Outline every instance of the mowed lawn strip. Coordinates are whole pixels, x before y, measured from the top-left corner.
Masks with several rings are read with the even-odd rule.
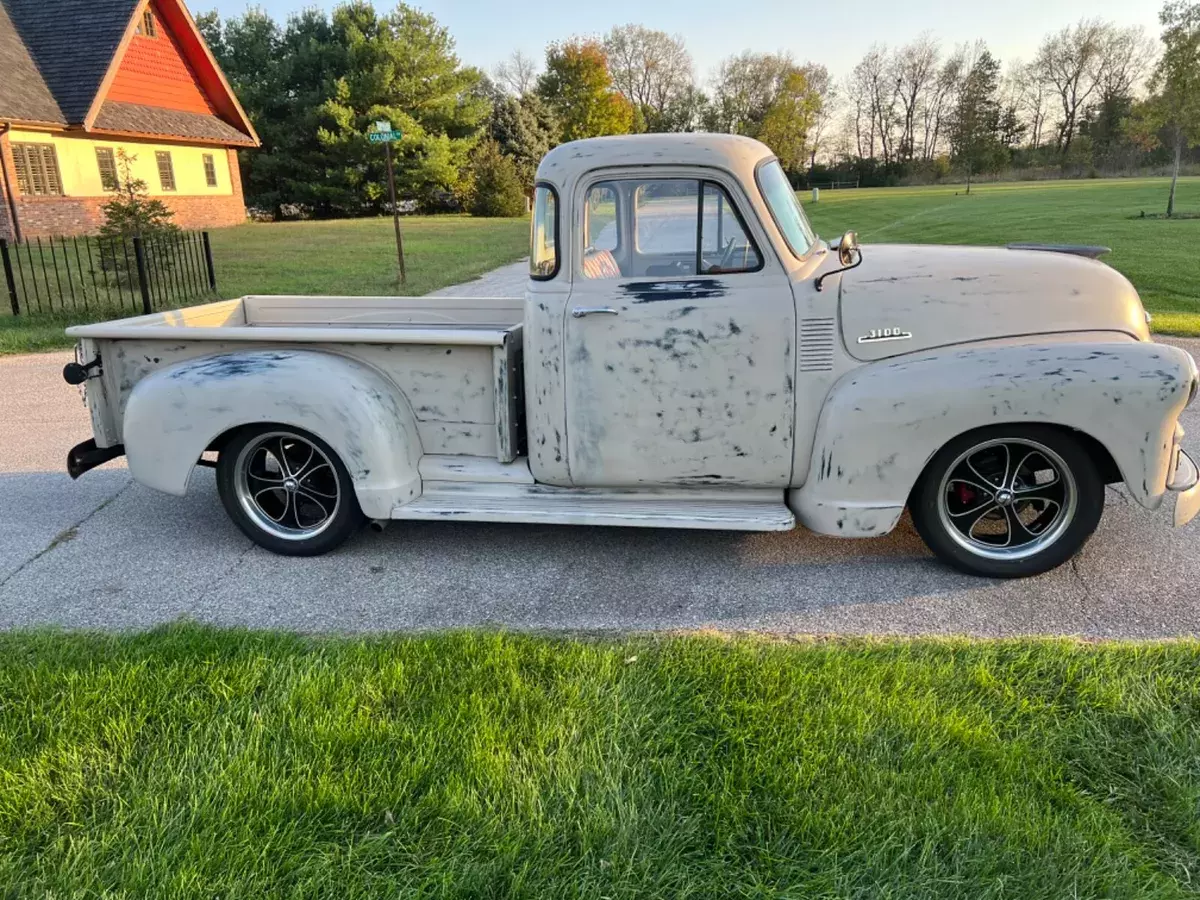
[[[138,635],[0,634],[0,884],[11,897],[554,897],[1164,898],[1193,896],[1200,863],[1200,644],[1090,645],[1067,642],[775,642],[700,636],[609,640],[471,633],[361,639],[303,637],[176,627]]]
[[[402,218],[407,276],[407,283],[400,285],[393,227],[390,218],[284,223],[257,223],[210,231],[219,297],[234,298],[250,294],[417,295],[467,281],[528,254],[528,219],[484,219],[447,215]],[[69,313],[10,316],[6,297],[0,308],[0,355],[72,346],[62,331],[71,324],[139,314],[135,309],[75,311]]]
[[[1032,242],[1105,245],[1114,251],[1102,259],[1126,275],[1138,290],[1147,309],[1154,315],[1153,329],[1160,333],[1200,336],[1200,178],[1180,179],[1176,208],[1197,218],[1151,219],[1165,210],[1169,179],[1147,178],[974,185],[969,197],[960,186],[822,191],[819,204],[812,204],[810,195],[802,195],[807,213],[822,236],[832,238],[846,230],[857,230],[863,242],[1003,245],[1015,242]]]

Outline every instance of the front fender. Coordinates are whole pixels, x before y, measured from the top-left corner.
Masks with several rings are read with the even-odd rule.
[[[1197,369],[1187,352],[1162,344],[1115,340],[1111,342],[1059,342],[950,348],[864,366],[847,373],[832,389],[820,415],[809,472],[803,487],[790,493],[789,502],[801,523],[818,533],[864,537],[893,529],[921,472],[936,452],[957,435],[988,425],[1033,422],[1069,427],[1090,435],[1110,451],[1132,495],[1145,507],[1157,508],[1165,493],[1178,415],[1186,407]]]
[[[157,371],[140,381],[131,392],[124,414],[123,439],[132,476],[142,484],[171,494],[184,495],[192,470],[203,452],[221,435],[240,426],[259,423],[289,425],[317,435],[332,447],[348,470],[363,513],[372,518],[389,518],[393,507],[421,495],[418,463],[422,450],[411,406],[396,386],[377,371],[354,360],[325,352],[301,350],[254,350],[198,358]]]

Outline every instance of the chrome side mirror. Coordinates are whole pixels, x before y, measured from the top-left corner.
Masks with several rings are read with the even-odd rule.
[[[854,263],[859,251],[857,233],[854,231],[847,231],[839,239],[837,248],[840,265],[848,267]]]

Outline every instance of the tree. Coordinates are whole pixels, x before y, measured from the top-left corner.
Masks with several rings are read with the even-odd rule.
[[[791,57],[785,54],[756,53],[748,50],[722,60],[714,79],[712,96],[705,125],[709,130],[754,136],[760,132],[763,121],[787,77],[796,67]]]
[[[546,104],[535,94],[530,93],[520,97],[502,96],[496,99],[487,126],[487,132],[502,153],[513,161],[520,181],[526,191],[532,190],[536,169],[542,157],[557,143],[559,129],[556,120]]]
[[[121,147],[116,152],[118,175],[116,195],[101,206],[104,220],[98,231],[106,238],[125,237],[160,238],[177,234],[181,230],[172,222],[174,214],[162,200],[149,197],[146,181],[132,177],[132,167],[138,157]]]
[[[497,81],[506,90],[517,97],[522,97],[532,92],[536,87],[538,74],[536,61],[519,50],[515,50],[506,60],[495,67],[494,72]]]
[[[615,87],[635,110],[635,130],[653,132],[676,130],[672,126],[679,124],[680,100],[688,97],[693,87],[693,62],[681,38],[635,24],[613,27],[604,39],[604,47],[610,74]]]
[[[809,133],[810,170],[815,167],[817,154],[824,149],[829,128],[838,110],[840,97],[837,85],[831,77],[827,68],[821,64],[810,63],[802,68],[810,89],[819,100],[819,105],[814,115]]]
[[[949,134],[952,163],[966,173],[968,195],[974,174],[999,169],[1008,155],[1002,140],[1002,111],[997,97],[1000,65],[987,49],[982,49],[968,70],[955,105]]]
[[[400,3],[388,16],[378,16],[368,3],[353,3],[336,8],[332,17],[335,40],[345,47],[347,69],[334,83],[332,95],[318,109],[318,140],[327,158],[326,182],[333,193],[333,207],[341,212],[383,211],[387,195],[386,171],[382,153],[367,141],[367,132],[373,122],[384,118],[403,131],[403,139],[392,147],[397,159],[397,193],[430,204],[458,190],[460,172],[490,110],[490,101],[482,89],[482,72],[459,64],[449,32],[431,16]]]
[[[1174,154],[1173,174],[1168,198],[1167,217],[1174,216],[1178,180],[1183,152],[1191,144],[1200,142],[1200,3],[1195,0],[1170,0],[1161,10],[1163,54],[1151,78],[1152,95],[1139,112],[1142,134],[1155,134],[1153,141],[1158,141],[1156,132],[1168,132]]]
[[[547,49],[546,70],[538,80],[537,91],[559,120],[563,139],[568,141],[597,136],[628,133],[633,123],[633,109],[629,102],[615,91],[603,46],[596,40],[575,38],[570,40],[551,44]]]
[[[519,217],[526,212],[526,191],[513,160],[501,153],[499,145],[494,140],[486,139],[479,143],[473,151],[468,176],[469,186],[467,207],[472,215],[484,217]]]
[[[1084,110],[1099,85],[1098,76],[1108,27],[1098,20],[1084,20],[1045,39],[1035,59],[1035,64],[1042,79],[1054,91],[1061,109],[1061,117],[1058,123],[1056,145],[1061,155],[1066,156],[1069,152]]]
[[[893,61],[896,89],[903,111],[901,136],[898,150],[899,158],[911,161],[917,152],[917,126],[921,123],[923,110],[929,103],[929,95],[935,86],[939,70],[940,54],[938,44],[929,33],[924,33],[915,41],[898,50]],[[925,153],[923,141],[920,152]]]
[[[803,70],[794,68],[783,77],[783,82],[766,112],[756,137],[771,147],[787,171],[801,171],[808,160],[809,136],[821,104],[820,96],[812,89]]]

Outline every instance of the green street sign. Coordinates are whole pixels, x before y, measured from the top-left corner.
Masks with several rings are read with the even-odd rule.
[[[384,120],[380,120],[375,122],[368,134],[368,138],[371,143],[390,143],[399,141],[402,136],[402,131],[398,129],[393,130],[390,121]]]

